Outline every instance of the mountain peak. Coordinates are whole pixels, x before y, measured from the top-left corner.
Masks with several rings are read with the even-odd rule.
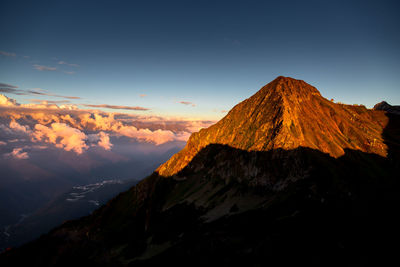
[[[280,149],[291,150],[300,147],[306,147],[326,153],[333,157],[339,157],[345,154],[345,149],[352,149],[370,153],[375,153],[386,157],[387,147],[382,138],[383,129],[389,120],[381,111],[367,110],[364,106],[337,104],[322,97],[318,90],[306,82],[288,77],[279,76],[252,96],[236,105],[225,117],[215,124],[209,127],[191,135],[185,148],[157,169],[160,175],[169,176],[178,172],[186,166],[200,150],[210,144],[221,144],[247,151],[264,151]]]
[[[272,90],[276,92],[282,93],[288,97],[293,96],[299,98],[305,97],[311,95],[316,95],[321,96],[319,91],[314,87],[310,85],[302,80],[298,80],[290,77],[279,76],[271,82],[264,86],[258,93],[264,94],[268,92],[266,91]]]
[[[400,106],[393,106],[389,104],[385,101],[383,101],[381,102],[376,104],[373,108],[374,110],[378,110],[385,111],[389,113],[400,115]]]

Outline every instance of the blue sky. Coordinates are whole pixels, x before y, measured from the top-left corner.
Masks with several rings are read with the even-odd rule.
[[[57,95],[78,96],[82,98],[72,102],[87,104],[103,104],[146,107],[149,111],[125,111],[130,113],[210,119],[218,119],[237,103],[252,95],[262,86],[280,75],[301,79],[317,87],[325,97],[351,104],[364,104],[371,108],[375,103],[385,100],[392,104],[400,104],[400,63],[399,4],[395,1],[117,1],[14,1],[0,2],[0,82],[16,86],[23,90],[40,88]],[[56,97],[5,94],[25,104],[31,99],[61,100]],[[181,101],[194,103],[185,105]]]

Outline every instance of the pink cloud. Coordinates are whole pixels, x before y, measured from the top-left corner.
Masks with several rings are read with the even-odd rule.
[[[191,105],[193,107],[197,106],[192,102],[186,101],[179,101],[178,103],[185,105]]]
[[[5,154],[5,156],[14,157],[12,158],[21,159],[28,159],[29,157],[28,153],[26,152],[22,152],[23,148],[14,148],[12,152]]]
[[[106,150],[110,150],[112,146],[111,142],[110,141],[109,135],[103,132],[101,132],[97,135],[99,135],[100,139],[98,143],[98,146],[102,147]]]
[[[110,141],[110,136],[123,136],[143,142],[149,142],[159,145],[167,142],[176,141],[186,141],[192,132],[195,132],[202,128],[210,126],[213,122],[209,121],[200,121],[178,118],[166,118],[154,116],[143,116],[134,114],[116,113],[111,113],[100,111],[79,109],[75,106],[62,108],[57,105],[60,101],[46,101],[39,104],[19,104],[10,99],[5,97],[4,101],[13,103],[12,106],[5,106],[1,107],[0,117],[4,118],[10,121],[10,126],[0,124],[0,128],[10,134],[21,132],[29,134],[34,142],[42,142],[51,143],[58,147],[81,154],[90,147],[96,145],[110,151],[112,145]]]
[[[9,125],[9,128],[14,130],[15,131],[21,132],[24,133],[29,134],[31,131],[29,127],[30,126],[25,126],[21,125],[17,122],[13,120],[12,120]]]
[[[97,142],[97,145],[105,149],[106,150],[111,150],[112,146],[113,146],[111,142],[110,141],[109,135],[106,133],[101,131],[97,134],[92,134],[88,135],[88,140],[91,142]]]
[[[55,144],[56,147],[62,148],[67,151],[73,151],[78,154],[82,154],[88,147],[85,142],[87,138],[86,134],[75,128],[73,128],[64,123],[52,123],[50,128],[46,126],[39,124],[35,124],[35,131],[33,137],[33,141],[43,141]]]

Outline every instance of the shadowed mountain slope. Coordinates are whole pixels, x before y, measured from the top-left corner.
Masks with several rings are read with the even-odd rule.
[[[316,89],[301,81],[279,77],[252,97],[236,106],[226,117],[215,125],[192,136],[185,149],[178,153],[151,175],[129,190],[119,195],[91,215],[75,221],[67,222],[35,241],[0,255],[0,265],[70,266],[75,264],[95,266],[150,266],[154,265],[197,266],[211,265],[276,266],[300,265],[315,266],[371,266],[393,264],[396,259],[398,246],[391,245],[399,238],[397,213],[400,204],[399,165],[400,116],[353,106],[335,104],[322,98]]]
[[[379,110],[386,111],[386,112],[395,114],[400,115],[400,106],[393,106],[389,104],[385,101],[382,101],[374,106],[374,110]]]

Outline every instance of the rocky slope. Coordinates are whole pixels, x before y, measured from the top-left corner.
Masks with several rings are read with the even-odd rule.
[[[288,150],[300,147],[306,147],[318,150],[328,154],[336,158],[343,155],[345,149],[353,149],[385,156],[387,148],[382,137],[382,130],[388,122],[387,117],[381,112],[369,111],[363,106],[358,106],[339,104],[334,103],[322,97],[317,89],[303,81],[280,76],[259,90],[256,94],[235,106],[224,118],[214,125],[197,133],[192,134],[185,148],[157,169],[158,173],[163,176],[168,176],[175,174],[188,164],[200,150],[210,144],[222,144],[248,151],[266,151],[279,148]]]
[[[237,105],[217,124],[192,135],[186,147],[136,186],[116,197],[91,215],[75,221],[67,222],[36,241],[0,255],[0,265],[70,266],[75,264],[94,266],[146,266],[150,265],[199,266],[209,265],[278,266],[300,265],[315,266],[360,266],[393,264],[397,257],[397,247],[392,245],[398,238],[398,226],[397,211],[400,206],[399,171],[400,116],[377,110],[369,110],[364,107],[336,104],[324,99],[314,87],[295,79],[279,77],[253,96]]]

